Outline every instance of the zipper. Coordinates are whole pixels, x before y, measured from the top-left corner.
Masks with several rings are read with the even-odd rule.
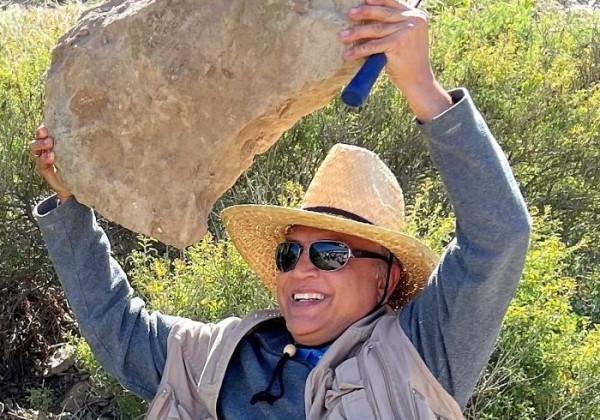
[[[165,411],[168,413],[170,409],[170,404],[172,404],[175,399],[173,393],[172,388],[167,382],[163,385],[159,385],[157,391],[159,391],[155,396],[149,406],[144,419],[147,420],[159,418],[159,415]]]
[[[364,362],[363,358],[360,354],[357,356],[360,375],[363,379],[365,383],[365,391],[369,402],[374,412],[376,420],[382,420],[382,417],[376,404],[376,402],[372,387],[368,376],[366,366]],[[363,356],[366,357],[366,354]]]
[[[429,412],[431,408],[427,407],[423,396],[415,389],[411,387],[412,396],[414,407],[415,413],[415,417],[418,419],[428,418],[432,418]],[[441,417],[437,416],[436,414],[432,413],[434,418],[439,420]],[[423,407],[424,404],[426,407]]]
[[[369,344],[367,348],[373,351],[376,360],[383,374],[384,378],[384,382],[389,403],[392,409],[393,415],[393,419],[401,420],[397,415],[401,412],[397,406],[397,402],[393,395],[392,391],[390,387],[391,381],[388,370],[384,366],[383,359],[377,347],[371,344]]]

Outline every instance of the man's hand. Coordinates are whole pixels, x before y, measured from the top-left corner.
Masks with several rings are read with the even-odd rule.
[[[351,9],[348,14],[349,19],[357,24],[339,34],[343,44],[355,44],[344,53],[345,60],[361,59],[377,53],[385,53],[387,60],[386,70],[389,78],[404,94],[410,107],[420,121],[429,121],[451,106],[452,101],[449,95],[437,82],[431,68],[428,49],[428,18],[425,12],[394,0],[365,0],[365,4]]]
[[[53,150],[54,144],[54,139],[48,136],[48,130],[42,124],[36,131],[36,139],[30,143],[30,149],[32,154],[36,160],[36,165],[38,172],[55,192],[56,192],[61,203],[63,203],[71,198],[72,194],[67,189],[57,176],[54,161],[55,158]]]

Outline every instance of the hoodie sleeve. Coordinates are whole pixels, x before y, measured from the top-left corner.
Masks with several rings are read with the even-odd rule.
[[[400,323],[425,362],[437,379],[462,407],[466,405],[481,372],[485,368],[500,330],[502,320],[520,279],[528,246],[531,222],[523,199],[506,158],[465,89],[457,89],[450,92],[454,105],[430,122],[418,125],[424,135],[434,164],[442,178],[456,216],[455,238],[446,249],[437,268],[431,276],[429,285],[416,299],[400,311]]]
[[[147,400],[153,398],[159,383],[166,360],[167,340],[171,326],[180,319],[155,312],[149,313],[141,299],[133,296],[133,292],[121,267],[110,255],[110,244],[104,232],[99,226],[92,210],[77,202],[74,198],[59,206],[56,197],[50,197],[37,205],[34,212],[48,249],[49,254],[64,290],[70,306],[76,316],[82,333],[90,345],[96,357],[107,372],[113,375],[128,389]]]

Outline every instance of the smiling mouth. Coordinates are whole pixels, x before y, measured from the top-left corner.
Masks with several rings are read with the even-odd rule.
[[[320,301],[324,299],[326,297],[322,294],[318,293],[295,293],[292,295],[292,299],[296,302],[309,302]]]

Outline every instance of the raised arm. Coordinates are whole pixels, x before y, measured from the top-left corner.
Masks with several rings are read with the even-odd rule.
[[[417,118],[419,127],[425,135],[432,158],[444,181],[457,218],[456,238],[447,249],[426,290],[402,310],[399,317],[403,328],[434,375],[463,407],[466,403],[481,371],[485,367],[499,331],[502,319],[520,278],[529,241],[530,220],[523,200],[506,159],[465,89],[446,93],[437,82],[432,72],[428,52],[428,27],[425,13],[394,0],[366,0],[366,4],[353,10],[348,16],[358,24],[340,36],[344,43],[359,42],[346,52],[346,59],[362,58],[374,53],[385,53],[387,58],[387,72],[390,79],[406,97],[409,106]]]
[[[404,308],[400,315],[401,325],[433,373],[462,406],[466,404],[480,374],[488,360],[498,334],[503,317],[521,276],[529,239],[530,221],[524,202],[506,159],[465,90],[456,90],[451,93],[456,104],[431,122],[421,125],[433,160],[444,182],[456,216],[456,236],[446,250],[426,289],[411,303]]]
[[[178,319],[147,311],[142,300],[134,297],[124,272],[118,264],[110,255],[110,245],[104,232],[98,225],[92,210],[82,205],[75,200],[56,176],[54,167],[53,140],[48,134],[46,129],[42,127],[36,132],[36,139],[31,145],[32,154],[36,157],[38,171],[58,194],[45,200],[36,206],[34,212],[47,245],[49,254],[64,290],[68,301],[77,319],[82,333],[105,370],[113,375],[129,390],[148,400],[153,398],[160,380],[166,359],[167,339],[171,327]],[[62,204],[58,205],[59,196]]]

